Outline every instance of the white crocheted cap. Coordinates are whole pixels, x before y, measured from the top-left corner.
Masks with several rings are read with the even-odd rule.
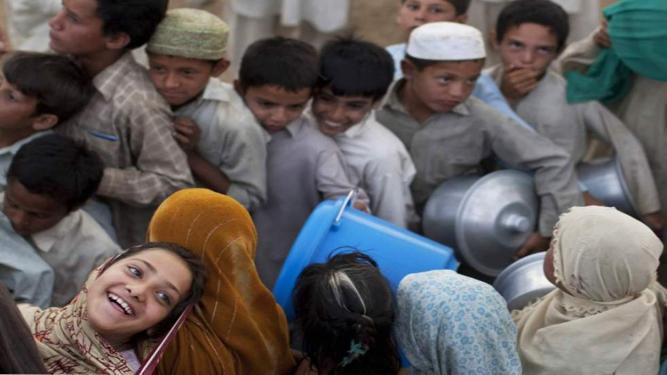
[[[485,58],[486,54],[484,42],[481,32],[474,27],[458,23],[448,22],[435,22],[422,25],[412,31],[409,38],[406,53],[412,57],[425,60],[446,61],[457,61],[476,60]]]

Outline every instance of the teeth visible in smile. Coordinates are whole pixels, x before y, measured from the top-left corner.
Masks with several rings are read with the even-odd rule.
[[[343,126],[340,124],[328,122],[325,122],[325,124],[327,127],[334,128],[340,128]]]
[[[108,293],[108,299],[116,303],[122,308],[126,315],[134,315],[134,311],[133,310],[123,299],[116,295],[112,293]]]

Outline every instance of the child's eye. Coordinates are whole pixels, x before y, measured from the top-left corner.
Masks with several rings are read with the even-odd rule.
[[[305,104],[294,104],[296,105],[291,105],[288,107],[289,109],[294,111],[298,111],[302,110],[305,106]]]
[[[440,7],[432,7],[428,10],[432,13],[437,14],[444,13],[444,9]]]
[[[275,106],[275,104],[271,102],[265,101],[258,101],[257,103],[261,106],[267,108],[271,108]]]
[[[131,265],[127,267],[128,272],[132,275],[136,277],[141,277],[142,275],[142,270],[137,267]]]
[[[354,110],[359,110],[364,108],[365,107],[365,103],[356,102],[352,102],[347,104],[347,107]]]
[[[523,48],[523,44],[520,43],[515,41],[511,41],[509,44],[509,47],[513,49],[519,49]]]
[[[550,47],[539,47],[537,50],[538,53],[544,55],[550,55],[554,53],[554,50]]]
[[[18,101],[18,99],[16,95],[10,91],[6,93],[6,96],[9,101],[16,102]]]
[[[451,77],[445,76],[441,77],[439,77],[438,80],[443,84],[447,84],[451,82],[452,81]]]
[[[150,66],[150,70],[157,73],[163,73],[165,72],[165,68],[160,66]]]
[[[158,298],[159,302],[163,303],[170,306],[171,304],[171,299],[167,293],[159,291],[159,292],[156,293],[156,297]]]

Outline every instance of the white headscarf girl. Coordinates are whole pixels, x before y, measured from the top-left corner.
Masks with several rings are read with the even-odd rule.
[[[575,208],[561,217],[554,233],[554,239],[545,259],[545,274],[558,288],[548,294],[542,300],[513,315],[519,330],[519,351],[525,374],[634,374],[657,374],[662,340],[662,310],[664,290],[656,281],[656,273],[663,245],[649,228],[635,219],[612,208],[589,206]]]

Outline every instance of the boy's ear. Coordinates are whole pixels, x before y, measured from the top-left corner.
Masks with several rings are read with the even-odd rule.
[[[405,79],[408,80],[412,79],[417,69],[415,65],[410,61],[404,58],[401,62],[401,70]]]
[[[468,14],[466,13],[458,15],[457,15],[454,20],[455,22],[463,24],[467,24],[466,23],[468,19]]]
[[[51,114],[41,114],[34,117],[32,121],[32,128],[37,131],[42,131],[47,130],[55,126],[58,122],[58,116]]]
[[[114,50],[120,50],[125,48],[129,44],[131,40],[130,36],[126,33],[122,32],[119,32],[105,37],[106,40],[105,45],[107,49]]]
[[[242,97],[244,96],[244,90],[239,80],[237,79],[236,78],[233,82],[233,86],[238,95]]]
[[[493,50],[498,50],[499,48],[499,43],[496,38],[497,34],[496,34],[495,30],[489,30],[488,33],[488,38],[489,44],[495,49]]]
[[[211,72],[211,77],[215,77],[219,76],[225,72],[228,68],[230,64],[229,60],[222,58],[214,64],[213,68]]]

